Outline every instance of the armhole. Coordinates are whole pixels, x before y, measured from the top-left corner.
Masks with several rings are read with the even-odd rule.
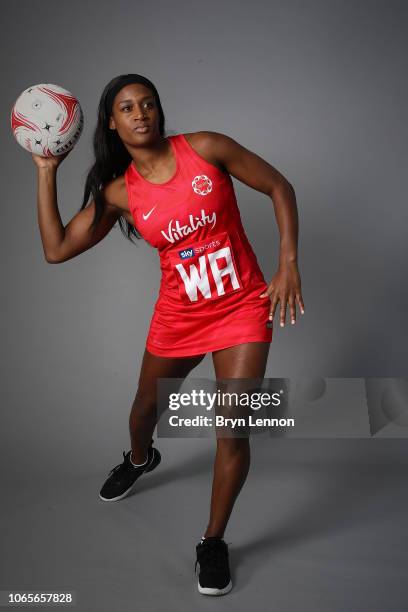
[[[133,217],[133,211],[134,209],[133,204],[133,200],[131,192],[129,179],[128,176],[129,170],[129,166],[125,171],[124,175],[126,188],[129,208],[132,215]]]
[[[136,223],[135,210],[134,202],[129,177],[130,167],[129,165],[124,174],[126,188],[128,200],[129,209],[131,216],[132,216],[134,225],[136,229],[139,233],[140,235],[140,231]]]
[[[199,154],[187,140],[184,135],[185,134],[180,134],[180,137],[181,135],[183,141],[193,155],[197,159],[202,163],[203,163],[213,170],[215,169],[222,177],[226,178],[230,176],[228,172],[224,171],[223,171],[217,166],[208,161]]]

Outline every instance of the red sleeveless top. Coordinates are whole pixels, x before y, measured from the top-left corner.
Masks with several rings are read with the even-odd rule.
[[[159,356],[178,357],[197,355],[246,342],[272,340],[272,328],[266,327],[270,306],[270,297],[259,298],[267,285],[243,227],[230,175],[208,162],[197,153],[182,134],[168,136],[176,161],[176,172],[167,182],[158,184],[147,181],[137,170],[132,161],[126,170],[125,175],[129,206],[137,230],[146,241],[158,250],[162,277],[146,342],[147,351]]]

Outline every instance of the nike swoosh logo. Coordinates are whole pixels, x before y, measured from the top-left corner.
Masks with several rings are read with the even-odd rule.
[[[142,214],[144,220],[146,221],[149,217],[157,205],[156,205],[145,215],[143,212],[143,216]]]

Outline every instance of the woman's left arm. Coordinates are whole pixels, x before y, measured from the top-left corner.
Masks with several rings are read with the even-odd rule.
[[[289,304],[292,325],[296,320],[296,301],[303,315],[305,310],[301,289],[301,281],[297,261],[298,229],[298,216],[295,192],[290,182],[275,168],[259,156],[244,147],[228,136],[215,132],[201,132],[200,147],[205,150],[209,157],[224,167],[227,172],[248,186],[271,197],[280,234],[279,264],[278,270],[269,284],[267,290],[259,297],[269,296],[271,300],[270,319],[273,319],[278,302],[280,302],[280,325],[284,327],[286,316],[286,309]]]

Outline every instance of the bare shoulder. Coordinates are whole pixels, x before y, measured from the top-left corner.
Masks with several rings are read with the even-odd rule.
[[[185,133],[184,136],[188,142],[198,154],[210,163],[214,165],[224,172],[227,173],[226,169],[221,162],[219,153],[220,147],[228,145],[229,140],[233,141],[227,136],[221,133],[210,131],[198,131],[200,132],[189,133]]]

